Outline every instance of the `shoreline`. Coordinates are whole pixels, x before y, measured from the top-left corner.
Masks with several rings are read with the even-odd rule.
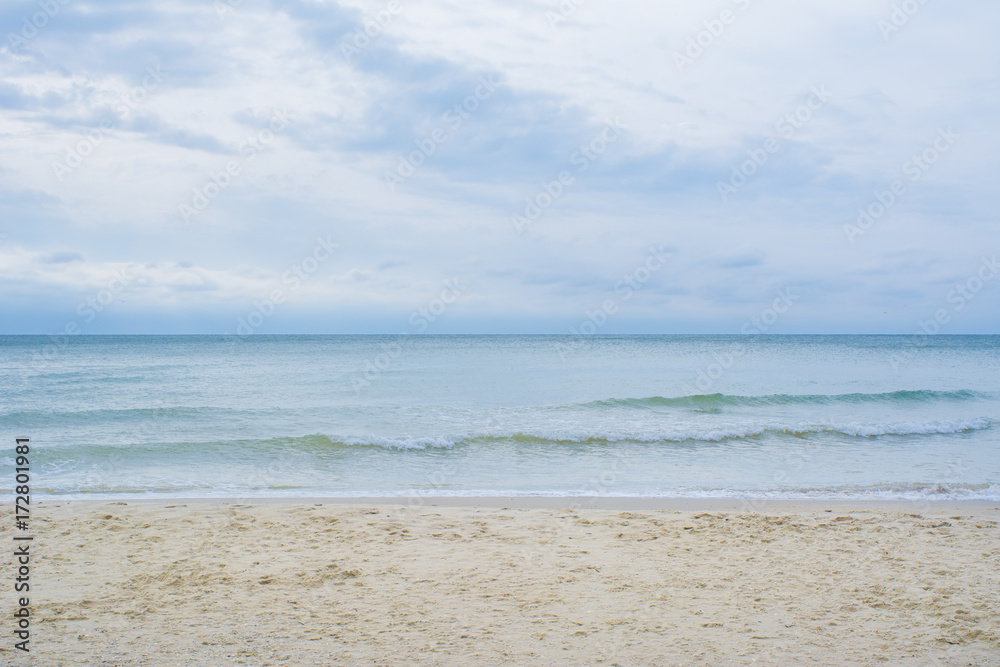
[[[974,499],[966,500],[840,499],[698,498],[613,496],[603,497],[554,496],[355,496],[350,497],[332,496],[287,497],[279,496],[255,497],[212,497],[170,498],[46,499],[37,501],[39,506],[90,506],[105,505],[180,506],[188,504],[230,506],[307,505],[364,506],[381,505],[390,507],[418,509],[436,507],[478,509],[564,509],[622,511],[672,511],[676,512],[715,511],[742,513],[776,512],[781,513],[848,512],[941,512],[965,510],[1000,510],[1000,501]]]

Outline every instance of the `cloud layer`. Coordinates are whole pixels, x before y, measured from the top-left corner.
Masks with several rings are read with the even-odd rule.
[[[0,333],[55,333],[76,322],[81,333],[228,332],[281,293],[256,332],[394,333],[408,329],[413,314],[437,302],[449,279],[463,286],[426,331],[566,333],[611,298],[618,306],[600,332],[738,332],[786,289],[799,297],[768,331],[909,333],[944,308],[947,333],[997,332],[1000,292],[984,270],[1000,247],[992,201],[996,175],[1000,7],[992,3],[842,2],[826,6],[787,0],[608,4],[585,0],[464,3],[396,0],[380,3],[230,0],[146,4],[49,0],[3,3],[0,60]],[[653,251],[668,257],[655,271],[646,266]]]

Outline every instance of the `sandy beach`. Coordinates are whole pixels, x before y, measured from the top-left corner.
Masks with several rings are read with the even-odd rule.
[[[419,506],[383,499],[226,502],[189,500],[48,502],[35,506],[32,529],[32,651],[15,656],[9,631],[0,651],[2,664],[47,665],[566,665],[796,665],[807,664],[1000,665],[1000,510],[995,503],[966,503],[774,502],[749,508],[736,501],[602,500],[598,507],[576,506],[572,499],[424,499]],[[0,531],[9,546],[14,533],[8,508]],[[11,550],[5,548],[4,572],[13,573]]]

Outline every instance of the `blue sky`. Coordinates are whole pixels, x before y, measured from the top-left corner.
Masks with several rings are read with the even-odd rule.
[[[608,3],[592,0],[479,2],[399,1],[364,3],[247,0],[152,3],[43,0],[3,2],[0,19],[0,333],[395,333],[567,333],[589,323],[597,333],[740,333],[756,318],[769,333],[912,333],[937,316],[940,333],[1000,332],[1000,291],[994,265],[1000,245],[995,204],[1000,107],[1000,5],[983,1],[933,2],[744,0]]]

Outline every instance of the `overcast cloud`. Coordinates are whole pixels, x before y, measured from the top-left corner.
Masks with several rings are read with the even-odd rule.
[[[565,333],[610,300],[615,306],[601,333],[736,333],[784,293],[795,301],[769,332],[909,333],[944,309],[944,333],[997,333],[1000,322],[996,156],[1000,151],[1000,5],[985,0],[628,2],[566,0],[333,2],[44,0],[3,2],[0,13],[0,333],[170,333],[228,333],[255,311],[255,333],[398,333],[426,323],[426,333]]]

